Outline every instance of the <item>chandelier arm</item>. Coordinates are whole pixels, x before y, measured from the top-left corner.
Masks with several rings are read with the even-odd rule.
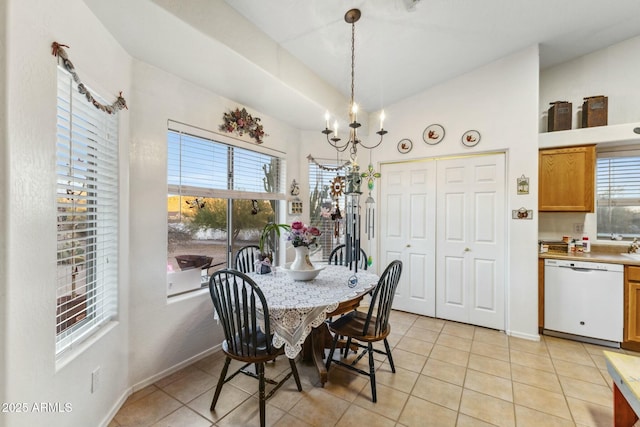
[[[372,149],[376,148],[382,143],[384,135],[388,132],[383,129],[379,130],[381,131],[376,132],[376,134],[380,135],[378,142],[373,145],[368,146],[361,141],[359,141],[359,143],[363,148],[371,150]]]

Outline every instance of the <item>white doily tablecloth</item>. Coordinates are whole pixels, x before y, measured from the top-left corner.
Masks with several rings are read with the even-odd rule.
[[[340,303],[354,298],[375,287],[380,277],[372,272],[360,271],[356,274],[358,281],[357,285],[351,289],[348,285],[349,278],[355,273],[344,266],[327,265],[313,281],[294,281],[286,272],[280,269],[273,273],[262,275],[254,273],[248,274],[259,286],[264,294],[269,308],[271,330],[274,334],[273,343],[276,347],[285,346],[285,353],[288,358],[295,358],[301,350],[303,343],[313,328],[322,324],[326,318],[326,314],[335,310]]]

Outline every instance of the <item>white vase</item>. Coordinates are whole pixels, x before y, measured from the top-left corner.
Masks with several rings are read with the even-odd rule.
[[[310,260],[309,255],[309,248],[306,246],[300,246],[294,247],[295,253],[295,258],[293,262],[290,267],[291,270],[314,270],[314,267]]]

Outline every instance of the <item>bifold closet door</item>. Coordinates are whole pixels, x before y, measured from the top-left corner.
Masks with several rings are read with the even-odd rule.
[[[502,330],[505,329],[505,232],[507,214],[505,209],[505,154],[490,155],[444,160],[437,162],[437,208],[436,317]]]
[[[381,168],[382,178],[379,182],[381,186],[380,215],[380,265],[388,265],[393,259],[400,259],[403,263],[403,272],[394,297],[393,308],[399,310],[435,317],[435,229],[436,223],[435,216],[436,166],[434,161],[383,164]]]

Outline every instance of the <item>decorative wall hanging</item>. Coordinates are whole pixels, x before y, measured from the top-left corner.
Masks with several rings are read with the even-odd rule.
[[[517,193],[518,195],[522,195],[529,194],[529,178],[522,175],[521,177],[517,178]]]
[[[290,195],[294,196],[298,196],[300,194],[300,190],[299,185],[296,181],[297,180],[293,179],[291,184],[290,191]]]
[[[310,162],[314,163],[319,169],[326,171],[339,171],[344,169],[350,165],[352,163],[349,161],[345,161],[343,164],[336,167],[331,167],[325,166],[320,163],[314,159],[311,155],[308,155],[307,158]]]
[[[442,141],[445,135],[445,130],[441,125],[437,124],[433,124],[424,129],[423,135],[423,139],[427,144],[431,145],[435,145]]]
[[[398,143],[397,148],[400,153],[405,154],[411,151],[413,145],[411,140],[406,138],[401,140]]]
[[[116,100],[110,105],[104,105],[97,101],[81,81],[79,75],[77,74],[73,65],[69,59],[67,53],[63,48],[69,48],[69,46],[53,42],[52,45],[52,55],[55,56],[61,60],[63,66],[71,75],[74,81],[78,84],[77,88],[80,94],[83,94],[89,102],[97,108],[109,114],[113,114],[123,109],[127,108],[126,101],[122,96],[122,92],[120,92]]]
[[[516,210],[512,210],[512,219],[524,219],[529,220],[533,219],[533,210],[529,210],[524,207],[519,208],[521,209]]]
[[[472,147],[478,144],[481,138],[480,134],[478,131],[474,130],[470,130],[466,132],[463,135],[461,140],[462,144],[468,147]]]
[[[223,119],[224,123],[220,125],[219,130],[230,133],[235,132],[238,136],[242,136],[246,133],[259,144],[263,143],[263,137],[268,135],[264,133],[263,127],[260,123],[261,119],[250,115],[245,108],[240,109],[236,108],[235,111],[231,111],[223,114]]]
[[[296,199],[292,200],[288,202],[289,211],[289,215],[301,215],[303,212],[303,202],[296,198]]]

